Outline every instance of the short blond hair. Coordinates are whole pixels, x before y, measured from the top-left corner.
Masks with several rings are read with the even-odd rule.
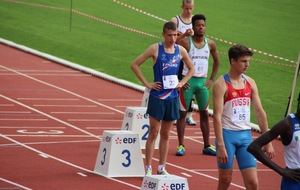
[[[182,4],[186,3],[190,4],[188,3],[194,3],[194,0],[182,0]]]

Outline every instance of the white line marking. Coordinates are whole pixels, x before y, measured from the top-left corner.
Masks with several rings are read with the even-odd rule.
[[[45,145],[56,144],[60,144],[75,143],[85,143],[96,142],[100,142],[100,140],[81,140],[79,141],[58,141],[42,142],[35,142],[25,143],[23,144],[30,145],[40,145],[47,144]],[[0,147],[15,146],[17,145],[15,144],[0,144]],[[6,134],[5,136],[7,136]]]
[[[29,188],[21,185],[8,180],[0,177],[0,180],[7,183],[14,185],[25,190],[33,190]]]
[[[95,130],[100,130],[98,129],[105,130],[116,130],[121,129],[121,127],[117,128],[116,126],[115,128],[109,127],[86,127],[86,129]]]
[[[30,111],[0,111],[0,114],[23,114],[32,113]]]
[[[0,120],[5,121],[48,121],[48,119],[21,119],[13,118],[9,119],[5,118],[2,119],[1,117]]]
[[[218,172],[218,169],[192,169],[193,171],[206,172]],[[257,169],[257,171],[262,172],[271,172],[274,170],[268,169]],[[234,172],[240,172],[240,170],[238,169],[233,169]]]
[[[1,67],[10,71],[16,73],[25,77],[41,83],[54,88],[57,89],[58,89],[64,92],[83,99],[106,108],[122,114],[124,114],[125,113],[121,111],[113,108],[104,104],[102,104],[98,102],[85,97],[78,94],[74,93],[70,91],[59,87],[48,83],[46,82],[35,78],[19,72],[15,70],[9,68],[2,65],[0,65],[0,67]]]
[[[39,154],[41,157],[45,158],[49,158],[47,155],[43,154]]]
[[[14,106],[14,104],[0,104],[0,106],[4,106],[2,107],[7,106]]]
[[[64,129],[67,127],[44,127],[38,126],[40,127],[26,126],[0,126],[0,130],[2,128],[9,128],[14,129],[27,128],[40,129],[38,128],[43,129],[49,129],[47,128],[54,129]]]
[[[112,115],[116,113],[112,112],[51,112],[49,113],[56,114],[85,114],[83,115],[92,114],[111,114]]]
[[[80,172],[77,172],[77,174],[83,177],[87,177],[87,175]]]
[[[4,138],[21,146],[28,149],[33,151],[39,154],[43,154],[57,161],[70,166],[84,171],[89,173],[96,174],[98,175],[114,181],[137,189],[141,189],[139,188],[141,187],[133,185],[129,183],[124,182],[116,179],[101,175],[97,173],[94,173],[94,171],[82,167],[66,161],[51,155],[45,153],[36,149],[19,142],[4,135],[0,133],[0,137]],[[0,179],[2,179],[1,177]]]
[[[14,103],[27,108],[28,109],[32,110],[33,111],[41,114],[58,122],[68,126],[74,129],[82,132],[83,133],[87,134],[96,138],[100,138],[99,137],[93,134],[79,128],[73,125],[61,120],[50,115],[40,111],[36,109],[19,102],[3,95],[1,93],[0,96],[1,97],[12,102],[14,102]]]
[[[48,100],[53,101],[51,100],[56,101],[60,100],[63,101],[78,101],[79,99],[64,98],[16,98],[19,100]]]
[[[103,119],[68,119],[68,121],[82,122],[89,121],[91,122],[104,121],[116,122],[117,120],[117,122],[121,121],[121,122],[124,120],[119,120],[111,119],[113,120]]]
[[[97,99],[100,101],[112,101],[115,102],[113,101],[124,102],[141,102],[141,99]],[[132,107],[134,107],[133,105]]]
[[[187,177],[192,177],[192,176],[186,173],[182,172],[181,174]]]
[[[95,105],[32,105],[35,107],[98,107]]]
[[[53,135],[47,135],[31,134],[23,134],[17,135],[19,134],[5,134],[6,136],[13,137],[64,137],[75,138],[73,137],[80,138],[92,138],[91,136],[87,135],[63,135],[59,134]]]

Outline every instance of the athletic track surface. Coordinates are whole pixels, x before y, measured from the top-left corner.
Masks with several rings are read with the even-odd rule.
[[[129,190],[140,189],[142,182],[142,177],[134,177],[110,178],[98,175],[93,172],[100,144],[100,140],[103,130],[120,130],[126,108],[130,106],[140,106],[143,93],[64,66],[31,54],[0,44],[0,182],[0,189],[6,189],[73,190],[118,190]],[[189,190],[197,190],[201,189],[210,190],[216,189],[218,177],[215,157],[202,155],[201,151],[203,147],[202,136],[199,127],[186,126],[186,155],[182,157],[175,157],[177,142],[175,125],[171,132],[170,145],[167,168],[169,173],[188,178]],[[261,190],[279,190],[281,177],[276,173],[259,163],[258,164],[258,173]],[[231,190],[245,189],[241,176],[235,161]],[[276,152],[275,161],[283,165],[283,151],[279,141],[273,142]],[[158,151],[156,150],[153,160],[153,168],[157,169]],[[211,121],[211,142],[215,138]],[[194,118],[199,124],[199,116],[195,111]],[[253,138],[257,137],[260,133],[253,131]]]

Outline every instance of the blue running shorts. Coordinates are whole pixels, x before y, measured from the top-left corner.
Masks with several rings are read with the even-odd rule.
[[[179,119],[179,99],[178,97],[170,99],[161,99],[154,97],[150,95],[147,109],[147,113],[151,116],[159,120],[163,120],[170,121]]]
[[[222,169],[232,169],[234,157],[235,156],[238,163],[239,169],[241,170],[249,168],[254,168],[257,166],[255,157],[250,153],[247,150],[247,148],[252,141],[252,139],[251,130],[238,130],[240,131],[233,130],[223,129],[223,137],[226,149],[228,156],[228,161],[226,164],[222,164],[218,163],[218,167]],[[217,145],[216,148],[218,149]]]

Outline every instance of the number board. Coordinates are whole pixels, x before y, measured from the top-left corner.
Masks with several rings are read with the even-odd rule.
[[[139,141],[138,134],[134,133],[130,131],[111,131],[105,130],[102,135],[101,142],[94,170],[95,173],[109,177],[139,177],[144,176],[144,170],[142,154],[140,147]]]

